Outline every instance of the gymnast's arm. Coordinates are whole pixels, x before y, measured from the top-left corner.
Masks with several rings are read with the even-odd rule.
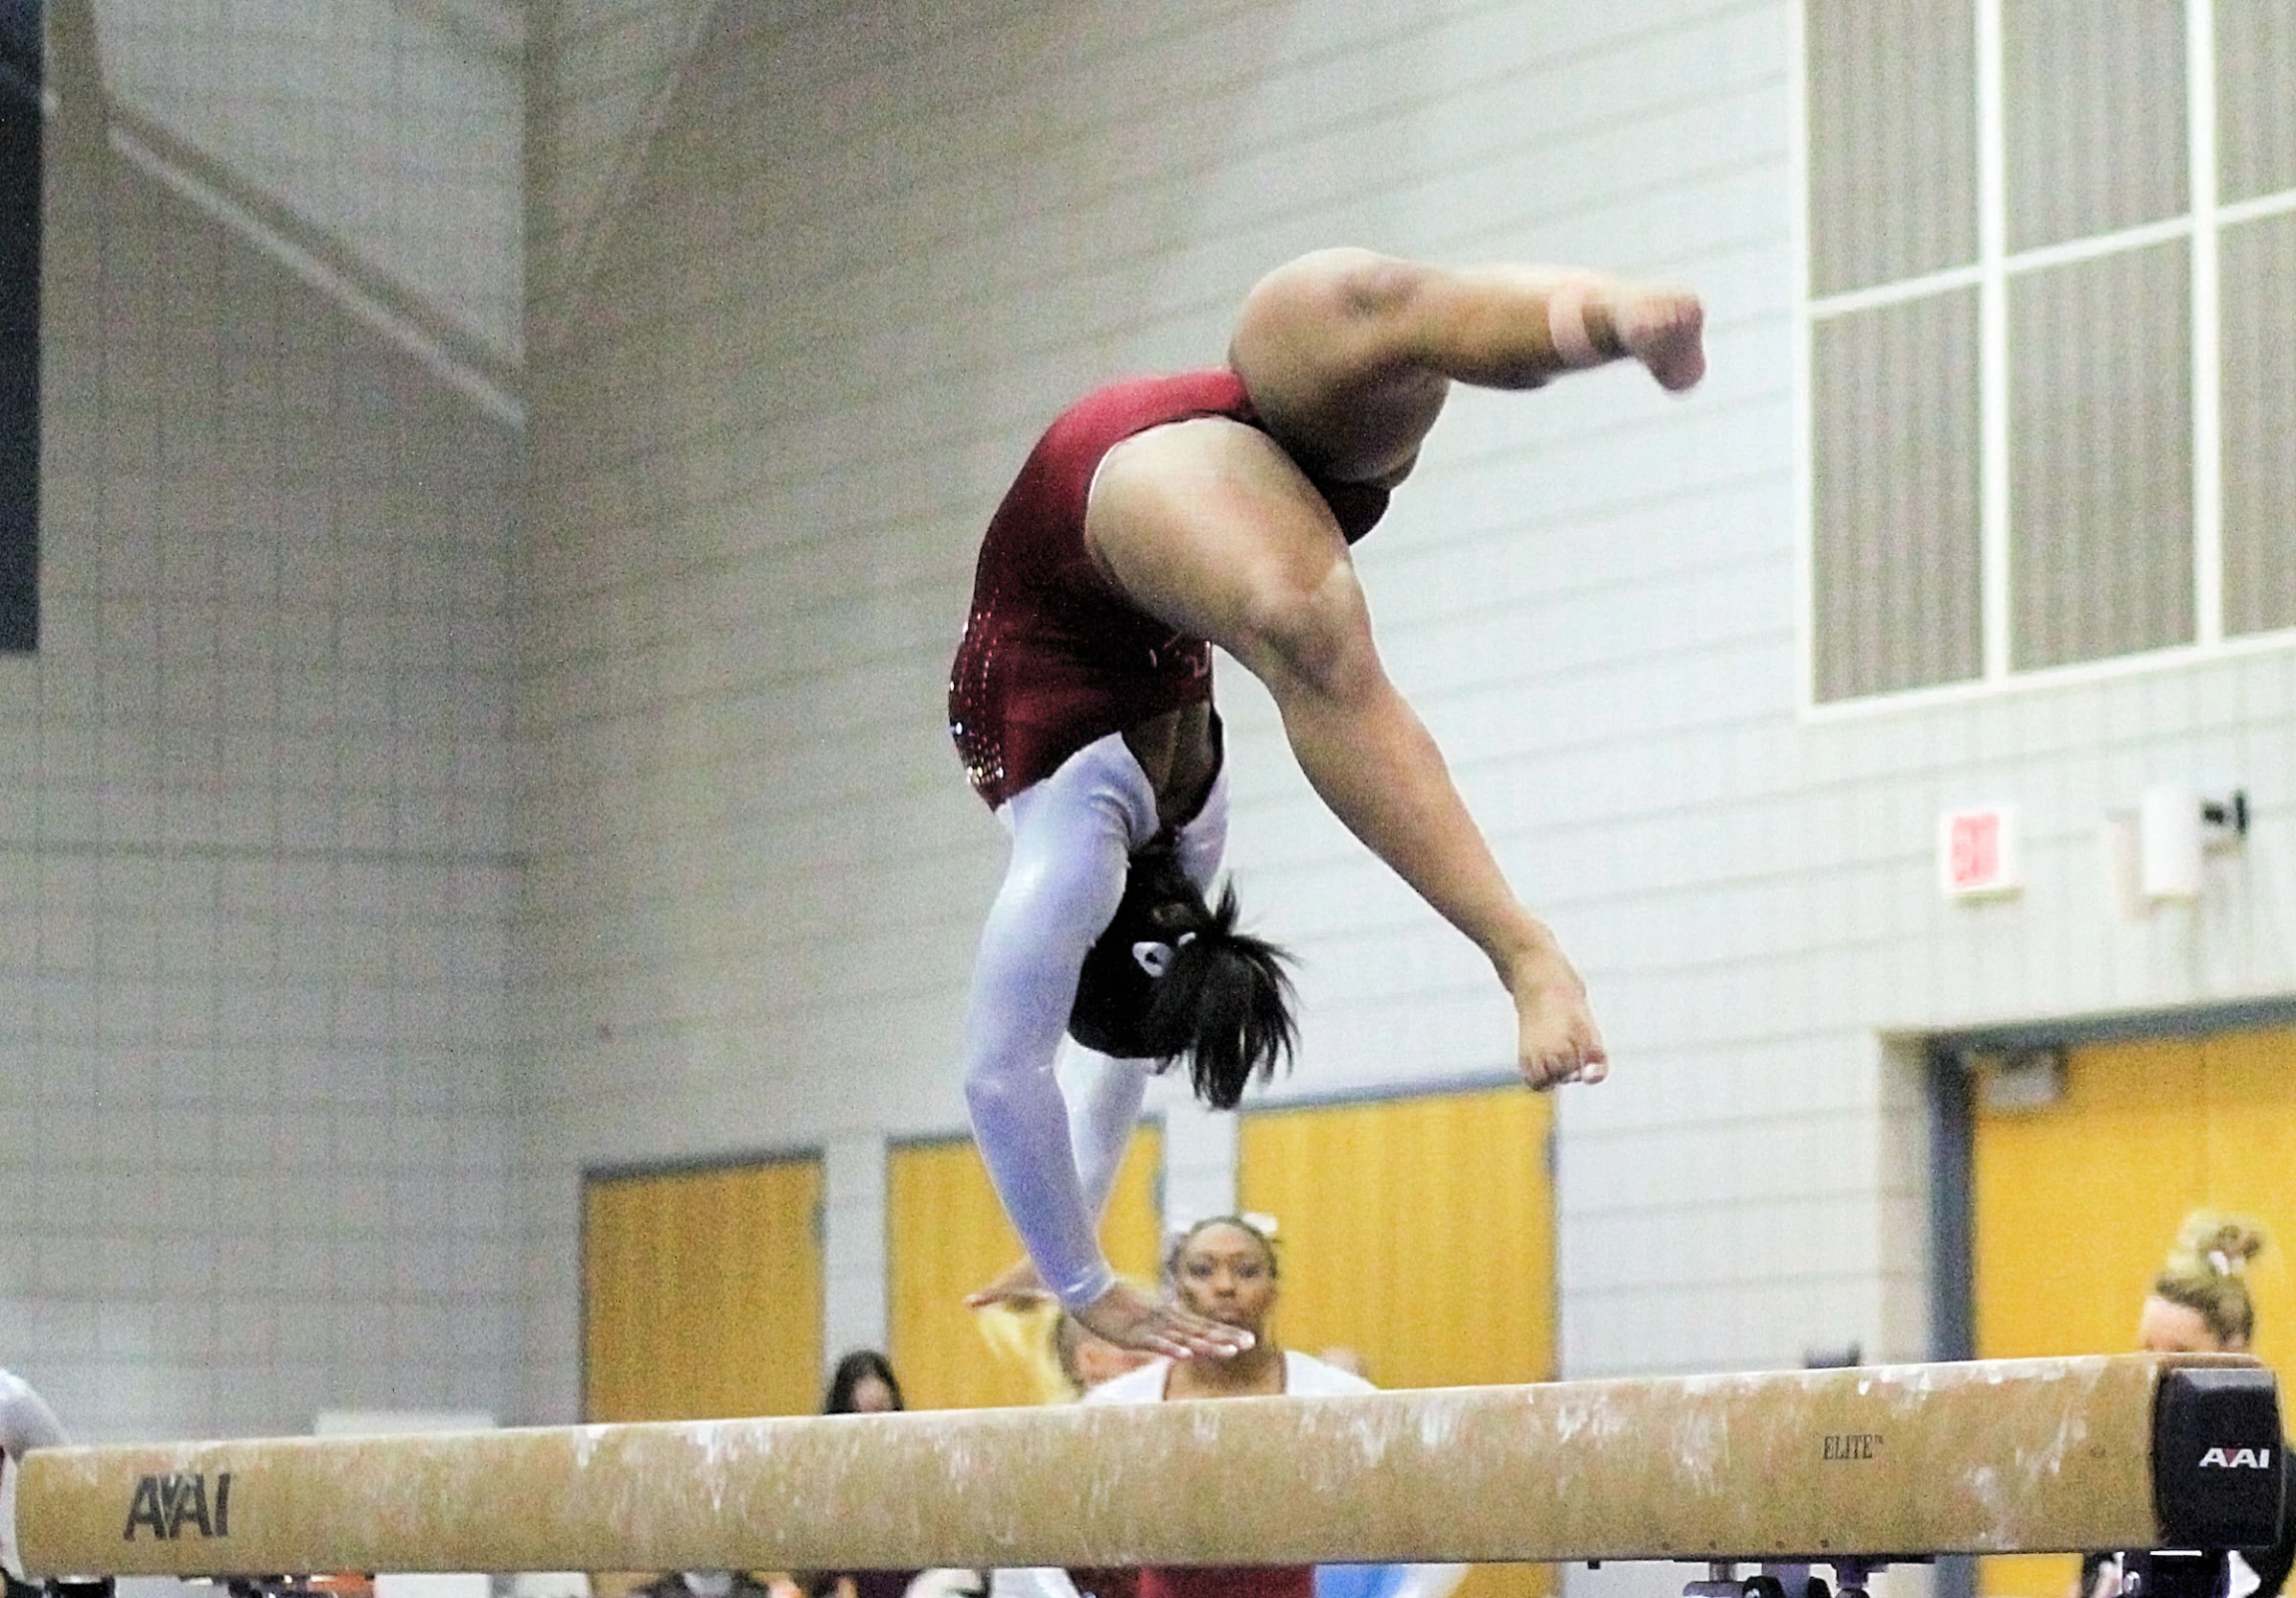
[[[1132,828],[1128,797],[1114,784],[1097,780],[1082,756],[1011,800],[1012,852],[1005,877],[987,919],[973,976],[966,1029],[966,1095],[980,1152],[1012,1222],[1046,1286],[1072,1311],[1086,1307],[1115,1284],[1114,1272],[1102,1254],[1072,1140],[1069,1109],[1055,1072],[1083,958],[1122,900]]]
[[[1103,1216],[1138,1120],[1153,1062],[1116,1057],[1080,1046],[1068,1047],[1062,1061],[1062,1086],[1068,1103],[1072,1148],[1088,1208],[1096,1218]],[[1081,753],[1053,780],[1073,795],[1084,777],[1124,820],[1127,858],[1156,826],[1153,797],[1137,762],[1118,739],[1109,739]],[[1227,781],[1224,761],[1196,815],[1176,831],[1181,867],[1208,895],[1223,853],[1227,814]],[[1043,1289],[1043,1281],[1026,1259],[967,1300],[974,1309]]]
[[[1073,1044],[1062,1052],[1062,1089],[1068,1105],[1071,1137],[1087,1207],[1097,1219],[1103,1217],[1137,1124],[1149,1072],[1149,1062],[1122,1059]],[[1041,1297],[1046,1290],[1033,1262],[1027,1254],[965,1300],[970,1309]]]
[[[1096,1218],[1104,1216],[1144,1103],[1151,1062],[1121,1059],[1078,1045],[1067,1053],[1064,1089],[1068,1103],[1071,1134],[1081,1185],[1088,1205]]]
[[[1119,1284],[1099,1247],[1095,1209],[1088,1199],[1055,1066],[1084,958],[1121,903],[1131,849],[1156,831],[1154,796],[1119,736],[1112,734],[1071,758],[1057,772],[1013,797],[1003,812],[1015,838],[1007,872],[984,928],[967,1011],[965,1088],[978,1146],[1009,1217],[1046,1285],[1091,1331],[1123,1345],[1179,1356],[1229,1353],[1250,1345],[1250,1336]]]

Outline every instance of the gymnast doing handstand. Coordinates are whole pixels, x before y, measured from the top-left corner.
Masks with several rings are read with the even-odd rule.
[[[972,784],[1012,832],[1011,859],[983,931],[966,1022],[966,1094],[981,1153],[1042,1285],[1104,1338],[1175,1357],[1237,1352],[1249,1335],[1117,1282],[1098,1244],[1096,1222],[1141,1105],[1149,1063],[1185,1058],[1198,1097],[1225,1109],[1292,1048],[1289,990],[1276,949],[1236,932],[1233,890],[1205,903],[1224,844],[1227,791],[1219,723],[1211,704],[1211,646],[1224,648],[1268,689],[1300,769],[1332,813],[1489,958],[1517,1008],[1519,1069],[1532,1088],[1601,1080],[1607,1059],[1581,980],[1551,931],[1514,895],[1425,727],[1385,676],[1349,554],[1410,471],[1453,383],[1523,390],[1572,369],[1632,357],[1666,390],[1687,389],[1703,375],[1702,309],[1693,294],[1574,270],[1508,266],[1451,270],[1356,250],[1326,250],[1279,266],[1248,291],[1222,368],[1115,383],[1060,415],[1036,446],[989,525],[950,690],[950,727]],[[1055,1073],[1064,1031],[1092,1051],[1072,1104]]]

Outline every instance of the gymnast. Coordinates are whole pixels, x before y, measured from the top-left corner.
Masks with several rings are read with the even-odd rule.
[[[1693,294],[1575,270],[1507,266],[1452,270],[1355,250],[1326,250],[1276,267],[1246,294],[1224,367],[1107,386],[1061,415],[1039,442],[989,526],[950,688],[950,727],[972,784],[1012,832],[1011,859],[983,931],[968,1004],[965,1090],[981,1154],[1040,1280],[1091,1330],[1117,1343],[1178,1358],[1245,1349],[1249,1335],[1116,1282],[1095,1229],[1143,1097],[1148,1063],[1186,1058],[1198,1097],[1224,1108],[1291,1051],[1289,995],[1277,950],[1236,932],[1233,891],[1203,903],[1224,847],[1227,790],[1219,722],[1211,707],[1211,645],[1225,649],[1267,688],[1301,771],[1333,814],[1489,958],[1516,1006],[1518,1066],[1532,1088],[1601,1080],[1607,1060],[1582,981],[1551,931],[1515,896],[1424,726],[1384,675],[1349,554],[1412,468],[1453,384],[1530,389],[1565,371],[1632,357],[1666,390],[1688,389],[1703,374],[1702,309]],[[1081,975],[1097,942],[1112,980],[1131,959],[1149,986],[1182,993],[1125,1021]],[[1064,1030],[1089,1046],[1070,1097],[1055,1073]],[[1034,1284],[1011,1272],[975,1301]],[[1132,877],[1137,916],[1113,928]]]

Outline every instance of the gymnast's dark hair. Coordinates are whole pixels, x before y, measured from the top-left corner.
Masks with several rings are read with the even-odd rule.
[[[1290,957],[1274,943],[1236,930],[1238,906],[1233,884],[1224,885],[1208,924],[1176,945],[1169,969],[1157,983],[1144,1022],[1144,1037],[1153,1058],[1185,1060],[1194,1094],[1213,1109],[1234,1109],[1251,1080],[1269,1081],[1279,1062],[1289,1065],[1297,1044],[1293,986],[1284,966]]]

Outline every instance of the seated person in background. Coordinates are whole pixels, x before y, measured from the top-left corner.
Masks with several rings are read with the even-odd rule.
[[[1005,1359],[1019,1362],[1029,1372],[1044,1404],[1072,1403],[1107,1381],[1145,1364],[1150,1355],[1110,1342],[1089,1330],[1046,1292],[1012,1294],[977,1304],[975,1324],[993,1350]],[[991,1573],[992,1598],[1137,1598],[1139,1572],[1128,1568],[1002,1568]]]
[[[1348,1564],[1316,1566],[1314,1580],[1315,1598],[1404,1598],[1408,1594],[1425,1592],[1420,1572],[1428,1569],[1449,1570],[1455,1567],[1426,1567],[1411,1565]],[[1369,1365],[1360,1351],[1350,1346],[1335,1345],[1322,1348],[1316,1356],[1323,1364],[1370,1382]]]
[[[1019,1366],[1028,1376],[1041,1404],[1073,1403],[1093,1387],[1146,1363],[1150,1355],[1112,1343],[1086,1329],[1049,1294],[1039,1289],[975,1301],[974,1326],[1000,1362]]]
[[[823,1400],[823,1414],[864,1414],[894,1412],[906,1409],[902,1389],[886,1355],[877,1349],[855,1349],[842,1356],[834,1368]],[[808,1573],[797,1579],[810,1598],[903,1598],[922,1571],[825,1571]]]
[[[2156,1353],[2249,1351],[2255,1329],[2255,1308],[2247,1282],[2247,1266],[2269,1244],[2262,1226],[2250,1218],[2203,1209],[2188,1214],[2140,1312],[2137,1342],[2142,1350]],[[2278,1598],[2296,1554],[2296,1503],[2284,1489],[2281,1531],[2273,1547],[2235,1551],[2225,1556],[2223,1576],[2216,1589],[2225,1598]],[[2121,1598],[2131,1562],[2145,1555],[2115,1552],[2087,1554],[2073,1598]],[[2284,1484],[2288,1473],[2286,1441],[2279,1451]]]
[[[5,1368],[0,1368],[0,1473],[12,1469],[29,1449],[65,1444],[69,1439],[52,1409],[25,1380]]]
[[[1303,1353],[1283,1349],[1267,1329],[1278,1298],[1278,1260],[1268,1228],[1254,1219],[1231,1216],[1200,1221],[1181,1235],[1166,1259],[1168,1290],[1189,1314],[1251,1333],[1245,1349],[1224,1359],[1154,1357],[1130,1373],[1109,1380],[1085,1395],[1085,1403],[1135,1403],[1257,1395],[1333,1395],[1374,1391],[1371,1382]],[[1139,1598],[1315,1598],[1319,1580],[1316,1567],[1153,1567],[1140,1572]],[[1370,1572],[1395,1572],[1391,1585],[1382,1577],[1366,1577],[1380,1598],[1445,1598],[1465,1574],[1464,1565],[1367,1566]]]
[[[886,1355],[876,1349],[855,1349],[842,1356],[834,1369],[823,1399],[822,1414],[893,1412],[906,1409],[902,1390]]]

